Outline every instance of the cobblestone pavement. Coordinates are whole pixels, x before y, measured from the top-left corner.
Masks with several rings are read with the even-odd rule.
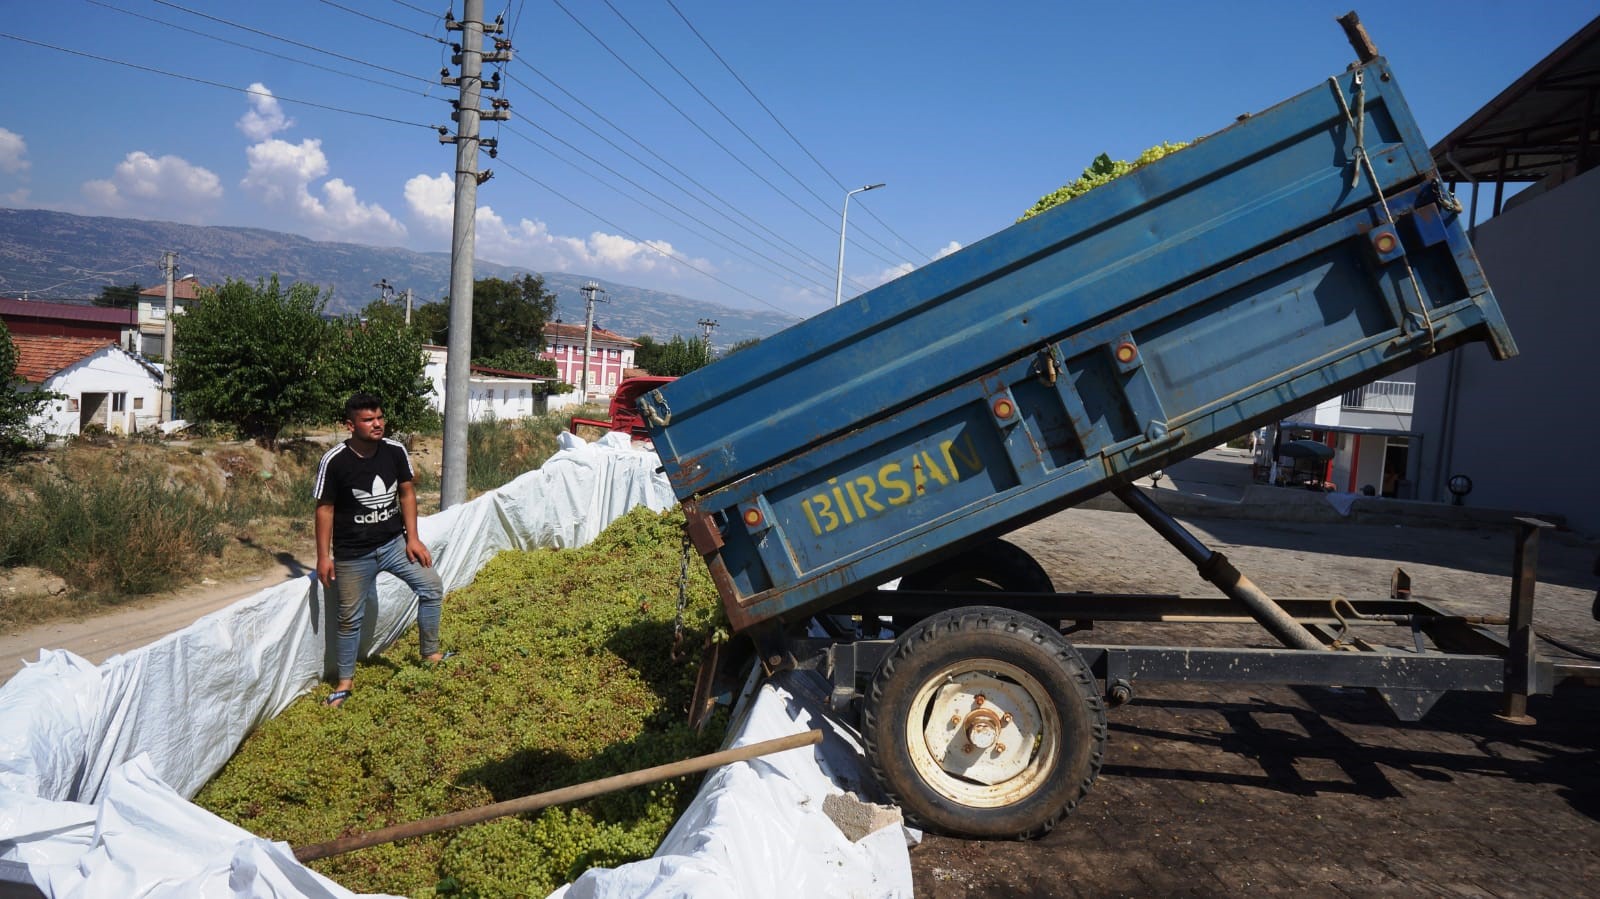
[[[1402,723],[1366,692],[1328,688],[1174,685],[1141,686],[1132,703],[1109,711],[1110,731],[1101,777],[1078,809],[1048,836],[1033,842],[983,842],[929,835],[911,854],[919,897],[1302,894],[1307,895],[1596,896],[1600,879],[1600,690],[1575,688],[1529,702],[1535,725],[1515,725],[1496,718],[1498,696],[1447,695],[1421,723]],[[1507,533],[1191,520],[1193,530],[1274,596],[1382,596],[1396,562],[1413,576],[1418,592],[1464,611],[1503,615],[1509,590],[1511,538]],[[1132,515],[1071,509],[1012,536],[1046,565],[1059,589],[1214,594],[1182,559]],[[1591,648],[1600,647],[1600,626],[1592,620],[1594,548],[1543,542],[1535,628]],[[1259,627],[1187,625],[1158,641],[1212,645],[1268,645]],[[1083,643],[1156,642],[1147,625],[1101,625]]]

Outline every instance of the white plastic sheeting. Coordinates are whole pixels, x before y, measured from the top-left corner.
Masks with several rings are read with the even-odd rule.
[[[313,575],[271,587],[149,645],[96,666],[66,651],[46,650],[0,689],[0,861],[25,864],[39,890],[51,897],[333,897],[353,894],[295,862],[288,845],[261,840],[186,802],[231,757],[246,734],[333,672],[333,616]],[[909,865],[899,827],[850,845],[820,812],[821,795],[859,787],[859,760],[837,725],[830,725],[829,751],[786,752],[782,758],[718,770],[663,845],[660,864],[692,873],[725,895],[910,895]],[[654,453],[633,449],[622,434],[589,445],[563,434],[563,448],[542,467],[487,495],[419,521],[420,536],[430,548],[448,591],[467,585],[485,562],[504,549],[581,546],[635,505],[665,510],[676,503]],[[377,609],[369,609],[361,654],[368,657],[395,641],[415,621],[416,599],[399,581],[384,575],[379,582]],[[788,728],[822,720],[821,705],[800,702],[794,693],[764,693],[735,736],[741,744],[785,733],[772,703],[790,712]],[[659,877],[636,890],[632,865],[580,879],[571,895],[702,895],[674,877]],[[783,878],[773,879],[771,859],[780,854],[793,865]],[[829,858],[826,868],[808,863],[809,851]],[[785,822],[758,829],[750,822],[770,818]],[[777,812],[797,804],[802,813]]]
[[[829,683],[812,671],[790,671],[779,674],[762,687],[735,722],[733,748],[819,728],[824,732],[820,746],[798,748],[719,768],[707,775],[693,804],[673,827],[652,858],[611,869],[592,869],[549,899],[629,899],[646,896],[742,899],[746,897],[911,897],[912,883],[907,847],[921,836],[905,826],[887,826],[852,843],[823,811],[824,798],[844,792],[870,796],[878,790],[865,762],[857,735],[828,711]]]

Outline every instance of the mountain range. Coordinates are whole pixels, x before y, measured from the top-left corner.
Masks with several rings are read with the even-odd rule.
[[[0,209],[0,296],[56,300],[86,299],[98,296],[102,286],[137,283],[146,288],[160,283],[159,262],[165,250],[177,251],[180,274],[195,274],[204,286],[235,278],[251,281],[276,274],[283,283],[308,282],[329,292],[328,311],[355,312],[380,295],[377,283],[384,280],[401,292],[409,288],[418,304],[446,296],[450,278],[450,254],[314,240],[292,234],[252,228],[208,226],[104,217],[90,217],[43,210]],[[800,320],[777,312],[741,309],[574,273],[542,272],[546,288],[556,294],[558,319],[582,324],[586,314],[580,287],[593,280],[605,290],[595,312],[596,324],[629,338],[647,334],[663,342],[676,335],[699,336],[701,318],[718,322],[710,337],[715,348],[768,336]],[[476,260],[474,277],[510,279],[530,271]]]

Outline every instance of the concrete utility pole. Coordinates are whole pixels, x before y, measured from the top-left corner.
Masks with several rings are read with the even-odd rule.
[[[709,363],[710,358],[711,332],[718,324],[717,320],[701,318],[697,323],[702,328],[703,334],[703,339],[706,351],[706,358]]]
[[[165,295],[166,302],[163,340],[162,395],[160,415],[160,422],[169,422],[173,420],[172,386],[172,364],[174,352],[174,305],[175,279],[178,254],[174,251],[167,251],[163,253],[162,266],[166,286]]]
[[[589,361],[592,350],[592,338],[594,314],[594,305],[596,301],[597,294],[605,294],[604,289],[596,282],[591,281],[579,290],[584,294],[586,301],[586,318],[584,351],[582,363],[580,394],[584,401],[588,401],[588,387]]]
[[[476,195],[478,185],[492,177],[492,171],[478,172],[477,154],[481,146],[495,154],[494,142],[479,139],[480,120],[502,121],[509,119],[508,102],[496,99],[490,112],[480,110],[483,62],[508,62],[511,57],[509,42],[496,39],[493,53],[482,52],[483,34],[502,32],[500,21],[487,25],[483,21],[483,0],[463,0],[463,19],[459,22],[446,13],[446,30],[461,32],[461,43],[453,46],[452,62],[460,66],[460,76],[452,79],[447,69],[441,72],[443,84],[459,86],[459,98],[455,104],[456,135],[452,137],[441,125],[439,142],[456,144],[456,190],[453,222],[448,351],[446,366],[441,510],[466,501],[468,415],[471,345]]]
[[[409,328],[411,324],[413,305],[413,294],[411,289],[407,288],[405,293],[406,299],[405,324]]]

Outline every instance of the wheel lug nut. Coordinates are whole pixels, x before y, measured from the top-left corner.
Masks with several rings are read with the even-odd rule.
[[[997,755],[1003,754],[1006,750],[1006,747],[1004,743],[996,743],[994,747],[994,754]]]
[[[961,719],[959,714],[954,714],[951,718],[949,722],[949,726],[954,727],[958,726]]]
[[[1002,716],[1001,721],[1002,725],[1008,725],[1012,723],[1013,718],[1010,713],[1006,713]]]
[[[986,701],[986,697],[982,694],[978,694],[974,699],[974,706],[980,706],[984,705]]]

